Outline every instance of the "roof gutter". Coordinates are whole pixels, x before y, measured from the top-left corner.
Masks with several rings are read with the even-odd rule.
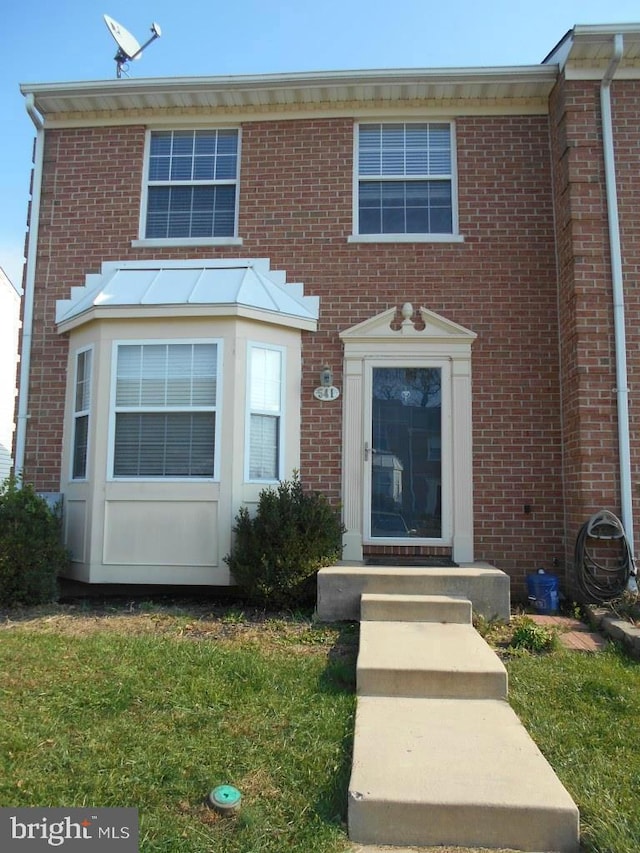
[[[629,545],[632,561],[634,557],[634,530],[631,475],[629,413],[624,294],[621,248],[611,107],[611,84],[623,54],[624,45],[622,33],[614,35],[613,51],[609,64],[601,81],[600,92],[602,123],[605,183],[608,220],[614,312],[614,324],[616,367],[616,386],[622,523]]]
[[[37,111],[33,94],[27,94],[25,105],[28,114],[36,129],[36,141],[34,159],[34,169],[29,227],[28,248],[24,292],[24,307],[22,325],[22,337],[20,359],[20,371],[16,425],[15,464],[14,465],[15,475],[20,483],[24,469],[27,421],[28,417],[29,382],[33,328],[33,315],[35,288],[35,277],[40,211],[43,161],[44,155],[44,126],[42,118]]]

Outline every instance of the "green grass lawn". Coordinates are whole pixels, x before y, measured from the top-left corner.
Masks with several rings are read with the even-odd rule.
[[[510,701],[528,730],[574,798],[580,810],[583,848],[591,853],[638,853],[640,846],[640,663],[632,660],[612,644],[606,651],[597,653],[558,651],[548,655],[522,655],[507,661]]]
[[[336,630],[303,624],[269,623],[244,631],[240,615],[215,622],[149,613],[133,618],[120,617],[103,622],[80,615],[18,623],[0,633],[0,806],[131,806],[139,808],[141,850],[182,853],[270,851],[341,851],[347,848],[345,812],[355,700],[353,693],[355,630],[348,631],[344,643]],[[222,782],[240,788],[244,802],[238,816],[224,819],[202,804],[208,792]]]
[[[316,626],[306,619],[246,619],[240,610],[208,611],[205,606],[183,608],[140,604],[127,607],[51,607],[0,623],[0,806],[131,806],[139,808],[142,853],[283,853],[342,853],[350,849],[345,823],[353,725],[357,630],[352,626]],[[576,801],[581,811],[584,850],[590,853],[637,853],[640,848],[640,665],[612,647],[606,652],[587,654],[558,650],[542,655],[520,653],[506,658],[512,705]],[[203,804],[208,791],[225,782],[241,789],[243,805],[237,817],[222,818]]]

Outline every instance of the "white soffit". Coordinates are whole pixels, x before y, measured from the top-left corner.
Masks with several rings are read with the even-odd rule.
[[[617,78],[637,79],[640,75],[640,23],[622,23],[601,25],[577,25],[564,36],[543,61],[543,64],[558,65],[565,73],[568,78],[600,79],[611,60],[615,35],[623,35],[624,50],[616,74]]]
[[[287,284],[285,272],[270,271],[268,258],[244,260],[200,260],[191,262],[171,261],[155,264],[151,262],[104,262],[100,273],[87,275],[85,286],[72,288],[71,299],[56,302],[56,322],[61,332],[96,318],[158,316],[174,312],[180,307],[180,316],[211,314],[219,316],[243,314],[272,323],[312,330],[316,330],[319,313],[319,297],[305,296],[303,284]]]
[[[459,68],[316,72],[191,78],[158,78],[47,84],[37,83],[20,85],[22,95],[33,95],[35,106],[47,124],[56,124],[84,117],[94,120],[107,117],[113,120],[119,115],[142,116],[180,111],[194,112],[218,110],[223,113],[250,111],[293,111],[339,109],[345,104],[366,107],[372,104],[392,107],[394,103],[435,102],[470,104],[474,102],[508,103],[545,102],[556,80],[557,69],[549,66],[516,66],[493,68]]]

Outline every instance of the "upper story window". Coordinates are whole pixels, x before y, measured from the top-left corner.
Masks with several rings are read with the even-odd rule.
[[[232,237],[236,234],[238,165],[238,129],[215,129],[211,130],[190,130],[154,131],[150,132],[143,234],[145,239],[204,239]]]
[[[359,124],[357,132],[357,196],[355,208],[357,235],[453,235],[457,231],[456,216],[455,184],[452,124],[445,122],[401,123],[373,123]]]
[[[76,356],[73,438],[72,461],[72,479],[86,479],[87,473],[89,422],[91,399],[92,361],[92,348],[80,350]]]
[[[117,345],[115,387],[115,422],[113,444],[113,476],[127,478],[213,478],[215,473],[219,345],[215,342],[192,342],[170,343],[122,343]]]

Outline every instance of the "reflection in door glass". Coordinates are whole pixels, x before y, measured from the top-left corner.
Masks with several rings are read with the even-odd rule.
[[[437,368],[384,368],[373,368],[371,502],[371,532],[373,537],[390,538],[406,537],[440,538],[442,533],[441,502],[441,370]]]

